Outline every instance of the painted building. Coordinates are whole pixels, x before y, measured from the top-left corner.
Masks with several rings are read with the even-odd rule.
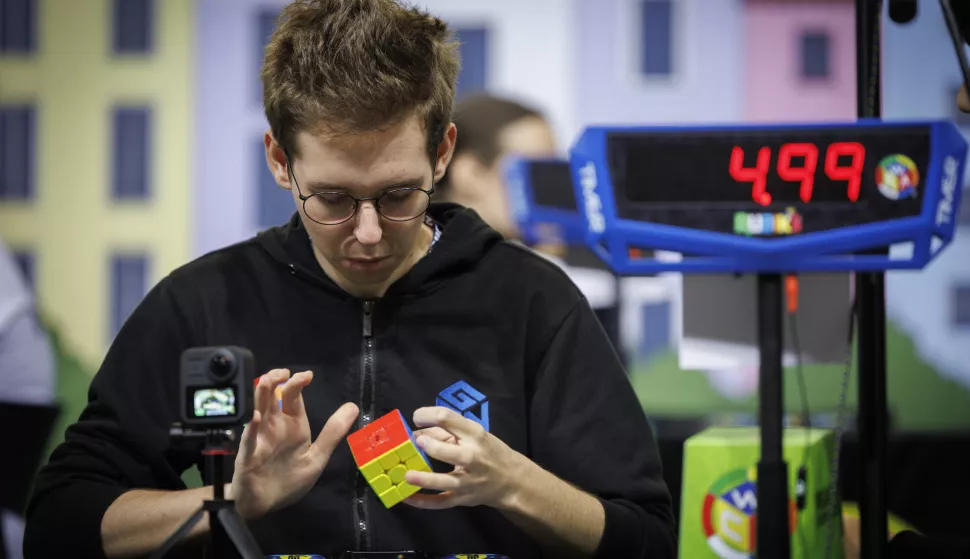
[[[705,0],[576,0],[574,21],[575,47],[568,52],[575,62],[573,81],[576,119],[581,127],[594,124],[675,124],[737,122],[743,118],[744,90],[738,77],[744,70],[744,4],[735,0],[716,2]],[[681,324],[680,275],[670,274],[660,278],[626,278],[621,283],[621,326],[623,346],[638,361],[647,361],[675,343]]]
[[[6,0],[0,4],[0,122],[0,234],[17,254],[33,282],[42,314],[59,329],[68,344],[91,366],[96,366],[120,325],[152,284],[171,269],[185,262],[189,253],[190,157],[192,149],[190,122],[194,18],[191,0]]]
[[[6,0],[0,3],[4,24],[0,39],[0,232],[35,283],[42,309],[89,362],[97,363],[116,329],[151,284],[173,268],[195,256],[244,239],[290,217],[293,200],[271,180],[264,161],[262,139],[265,128],[258,75],[264,45],[283,0]],[[419,3],[449,20],[458,32],[464,62],[458,94],[486,89],[537,104],[548,113],[564,150],[584,125],[599,123],[684,123],[854,119],[854,27],[851,1],[687,0],[499,0],[482,2],[423,0]],[[957,73],[938,7],[929,2],[916,22],[904,27],[887,24],[885,32],[885,117],[951,117]],[[890,315],[909,328],[940,366],[970,380],[958,348],[967,346],[968,305],[967,233],[961,232],[954,246],[918,278],[938,287],[916,291],[912,274],[889,274]],[[670,343],[680,328],[679,283],[673,276],[656,282],[625,282],[624,336],[630,350],[648,354]],[[923,56],[913,45],[931,45],[933,56]]]
[[[688,0],[578,0],[575,26],[580,51],[576,76],[577,118],[581,125],[599,123],[676,124],[732,122],[845,121],[855,120],[855,63],[854,5],[851,0],[728,0],[715,2]],[[670,274],[660,284],[638,279],[625,281],[624,335],[627,348],[647,360],[667,346],[682,344],[684,283],[680,275]],[[714,360],[697,352],[703,343],[678,346],[682,366],[699,369],[733,367],[749,353],[740,348],[735,360],[722,351]],[[725,289],[732,282],[724,276]]]
[[[746,122],[831,121],[856,120],[855,30],[854,4],[851,0],[821,1],[804,0],[799,2],[764,0],[746,0],[744,23],[744,70],[741,84],[744,101],[743,117]]]
[[[576,119],[581,125],[623,123],[680,123],[735,122],[742,117],[744,96],[739,77],[743,73],[744,4],[736,0],[721,1],[699,0],[576,0],[574,21],[575,45],[567,54],[576,68],[573,78]]]

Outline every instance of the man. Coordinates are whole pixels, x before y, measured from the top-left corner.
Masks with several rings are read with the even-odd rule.
[[[502,553],[514,557],[674,557],[674,525],[656,448],[641,407],[587,301],[559,269],[528,251],[507,243],[472,211],[454,205],[429,205],[430,196],[449,163],[458,132],[449,119],[458,67],[457,50],[444,21],[388,0],[300,0],[287,6],[266,50],[263,71],[267,164],[280,186],[292,193],[298,211],[288,224],[203,257],[173,272],[152,289],[118,334],[90,388],[90,404],[39,475],[28,514],[25,548],[29,556],[135,556],[154,549],[213,492],[210,487],[186,490],[179,476],[200,458],[170,446],[168,430],[184,400],[178,389],[179,355],[188,347],[234,344],[252,349],[263,374],[256,389],[256,412],[244,430],[226,490],[266,553],[320,553],[334,557],[344,550],[421,550],[436,555],[458,552]],[[344,440],[346,434],[397,408],[418,427],[417,442],[433,460],[434,473],[408,472],[406,481],[427,490],[387,510],[359,474]],[[488,398],[473,418],[434,403],[474,396]],[[199,542],[209,526],[201,522],[189,537]],[[284,382],[279,406],[273,393]]]
[[[0,403],[36,405],[49,405],[55,398],[55,361],[47,335],[39,325],[34,311],[33,298],[17,263],[4,244],[0,241]],[[19,511],[0,510],[0,557],[5,556],[11,559],[22,557],[23,520]]]

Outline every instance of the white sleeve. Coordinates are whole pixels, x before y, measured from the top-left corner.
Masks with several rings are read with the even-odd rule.
[[[56,397],[56,384],[55,361],[47,335],[40,326],[35,316],[32,297],[14,260],[2,245],[0,245],[0,401],[27,404],[50,404]]]
[[[11,317],[0,332],[0,402],[43,405],[49,404],[56,399],[56,367],[53,352],[47,336],[35,319],[32,309],[28,308]]]

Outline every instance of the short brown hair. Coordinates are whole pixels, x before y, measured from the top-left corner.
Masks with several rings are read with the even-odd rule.
[[[501,147],[499,143],[499,137],[505,127],[527,117],[546,118],[539,110],[516,101],[488,94],[475,94],[459,101],[456,105],[453,116],[454,122],[458,130],[453,158],[465,153],[474,155],[487,167],[493,165],[501,154]],[[451,193],[451,179],[447,172],[436,186],[436,195],[441,199],[448,199]]]
[[[289,154],[296,156],[295,138],[298,132],[311,130],[339,134],[373,131],[398,122],[416,112],[426,127],[430,153],[434,154],[450,121],[460,63],[457,45],[444,21],[416,8],[404,6],[394,0],[295,0],[283,9],[267,46],[261,74],[265,113],[275,138]]]

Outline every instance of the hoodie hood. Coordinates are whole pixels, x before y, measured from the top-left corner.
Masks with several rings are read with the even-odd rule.
[[[432,203],[427,213],[441,227],[441,236],[430,253],[417,262],[415,266],[389,288],[385,298],[395,295],[417,295],[432,290],[450,277],[475,266],[493,246],[502,241],[503,237],[480,218],[474,210],[452,203]],[[326,275],[314,256],[310,239],[298,212],[295,212],[287,224],[261,232],[257,238],[260,245],[275,260],[295,274],[336,292],[345,297],[351,297]]]

